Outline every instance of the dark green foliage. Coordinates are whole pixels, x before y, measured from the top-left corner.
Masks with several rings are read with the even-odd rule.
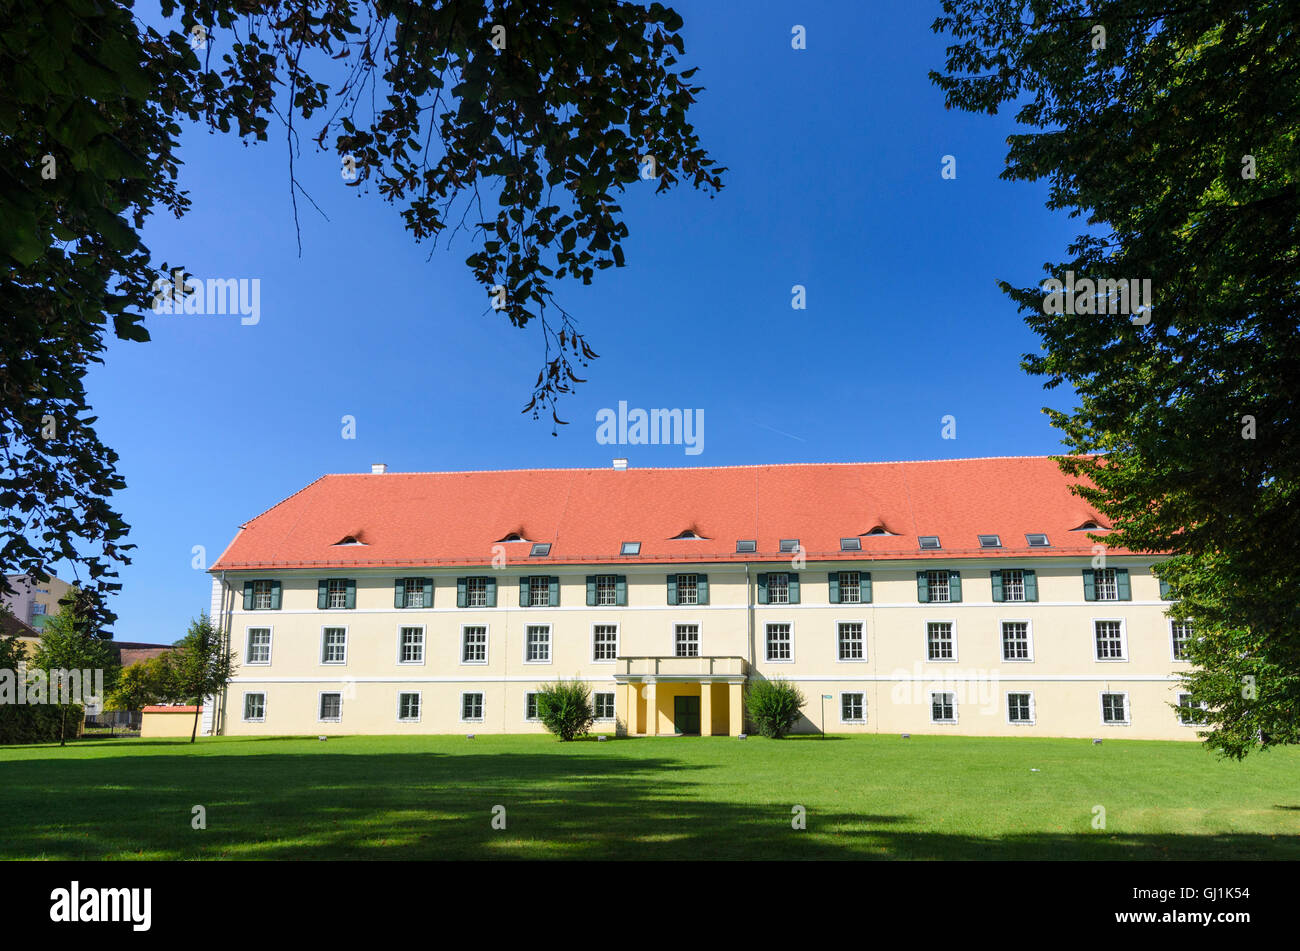
[[[1047,410],[1073,457],[1061,461],[1064,470],[1094,483],[1078,492],[1115,527],[1097,541],[1135,551],[1176,553],[1157,570],[1182,598],[1172,611],[1197,625],[1188,689],[1210,705],[1208,743],[1228,755],[1300,739],[1300,600],[1293,589],[1300,574],[1300,449],[1294,414],[1300,355],[1300,21],[1293,1],[1161,3],[1148,0],[946,0],[934,30],[952,35],[945,72],[931,74],[952,108],[991,113],[1014,101],[1024,131],[1011,136],[1004,178],[1050,182],[1048,207],[1085,216],[1089,229],[1068,250],[1069,258],[1045,266],[1046,277],[1151,279],[1155,307],[1135,324],[1129,314],[1057,313],[1038,286],[1001,284],[1042,340],[1042,352],[1025,355],[1023,366],[1053,388],[1065,382],[1077,393],[1077,407]],[[1105,49],[1094,49],[1095,26],[1105,27]]]
[[[74,736],[80,735],[80,730],[85,716],[84,707],[78,704],[0,704],[0,745],[64,742],[68,733]]]
[[[745,707],[747,716],[761,735],[778,740],[788,734],[801,715],[801,710],[806,701],[800,690],[793,684],[782,679],[768,680],[753,678],[745,690]]]
[[[594,720],[594,715],[589,686],[580,680],[562,681],[541,686],[536,694],[537,714],[548,731],[556,735],[564,742],[588,733]]]

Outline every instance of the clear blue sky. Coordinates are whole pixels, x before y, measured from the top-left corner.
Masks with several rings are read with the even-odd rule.
[[[601,357],[560,414],[571,422],[558,430],[521,414],[540,364],[540,337],[484,312],[485,296],[463,263],[469,247],[462,237],[448,252],[415,245],[392,207],[343,185],[335,156],[305,145],[297,171],[329,221],[300,199],[303,252],[299,258],[290,206],[283,129],[255,147],[196,128],[184,134],[182,180],[194,204],[186,218],[155,217],[145,233],[157,262],[182,263],[198,276],[260,278],[261,323],[244,327],[236,317],[148,316],[152,343],[114,342],[88,383],[102,438],[119,452],[128,488],[115,499],[138,546],[116,602],[118,640],[173,642],[209,601],[209,575],[191,567],[193,546],[204,545],[210,564],[244,522],[324,473],[364,471],[380,460],[396,471],[602,466],[621,454],[633,467],[890,460],[1052,453],[1061,448],[1040,407],[1069,403],[1066,391],[1047,392],[1017,367],[1022,353],[1039,346],[995,281],[1030,282],[1061,251],[1080,224],[1044,210],[1045,186],[1000,182],[1011,119],[948,112],[926,72],[942,66],[943,38],[930,33],[935,4],[773,3],[724,4],[692,0],[675,5],[685,18],[686,58],[706,89],[692,116],[706,145],[729,170],[718,198],[683,189],[655,197],[650,183],[625,195],[627,265],[560,292]],[[595,413],[624,399],[629,406],[703,409],[704,452],[687,456],[681,446],[606,446],[596,442]],[[790,49],[793,24],[807,27],[807,50]],[[793,284],[807,286],[807,310],[791,309]],[[945,153],[957,158],[956,180],[939,176]],[[957,439],[941,439],[943,415],[956,416]],[[343,415],[357,418],[356,440],[341,438]]]

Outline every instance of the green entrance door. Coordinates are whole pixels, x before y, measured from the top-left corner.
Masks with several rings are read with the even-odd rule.
[[[675,696],[674,701],[674,724],[675,732],[679,734],[700,735],[700,710],[701,700],[699,696]]]

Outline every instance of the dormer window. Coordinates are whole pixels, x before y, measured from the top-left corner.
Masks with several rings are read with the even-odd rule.
[[[738,540],[736,543],[736,553],[752,553],[756,552],[756,540]]]
[[[840,545],[841,551],[861,551],[861,540],[857,537],[846,537],[840,539]]]
[[[923,550],[936,550],[941,548],[940,540],[938,536],[918,536],[919,547]]]
[[[670,540],[705,540],[704,536],[701,535],[691,529],[686,529]]]
[[[1040,533],[1029,533],[1025,535],[1028,547],[1050,547],[1050,543],[1046,534]]]
[[[980,547],[985,549],[998,548],[1002,547],[999,535],[977,535]]]
[[[781,539],[779,542],[779,552],[784,553],[794,553],[799,549],[800,545],[799,539]]]
[[[534,543],[531,548],[530,553],[530,557],[544,557],[549,555],[551,547],[551,543]]]
[[[367,544],[358,540],[355,536],[349,535],[336,542],[332,547],[364,545]]]
[[[634,556],[639,555],[641,546],[640,541],[624,541],[621,545],[620,554],[623,556]]]
[[[896,534],[890,531],[882,525],[876,525],[868,531],[862,534],[866,536],[890,536]]]
[[[499,539],[497,543],[501,543],[522,542],[527,540],[519,533],[517,532],[510,532],[500,539]]]

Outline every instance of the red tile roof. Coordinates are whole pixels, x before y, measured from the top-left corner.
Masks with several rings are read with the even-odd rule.
[[[1072,482],[1050,457],[1006,457],[890,463],[811,464],[661,469],[576,469],[326,475],[245,524],[211,570],[490,565],[494,544],[514,531],[530,542],[551,542],[549,556],[530,559],[528,543],[506,543],[506,556],[512,566],[534,565],[788,560],[777,551],[781,539],[798,539],[810,560],[840,560],[1022,556],[1029,551],[1025,533],[1046,533],[1052,547],[1031,549],[1036,556],[1088,554],[1095,543],[1076,527],[1099,517],[1069,489]],[[999,534],[1003,549],[979,549],[978,534]],[[840,538],[861,535],[861,552],[840,552]],[[942,549],[920,551],[918,535],[939,535]],[[640,541],[639,556],[619,556],[623,541]],[[738,539],[755,539],[756,553],[737,555]],[[673,540],[685,529],[694,529],[705,540]],[[880,525],[894,535],[864,535]],[[348,536],[364,544],[337,545]]]
[[[148,705],[143,708],[142,713],[184,713],[193,714],[202,710],[202,706],[184,705]]]

